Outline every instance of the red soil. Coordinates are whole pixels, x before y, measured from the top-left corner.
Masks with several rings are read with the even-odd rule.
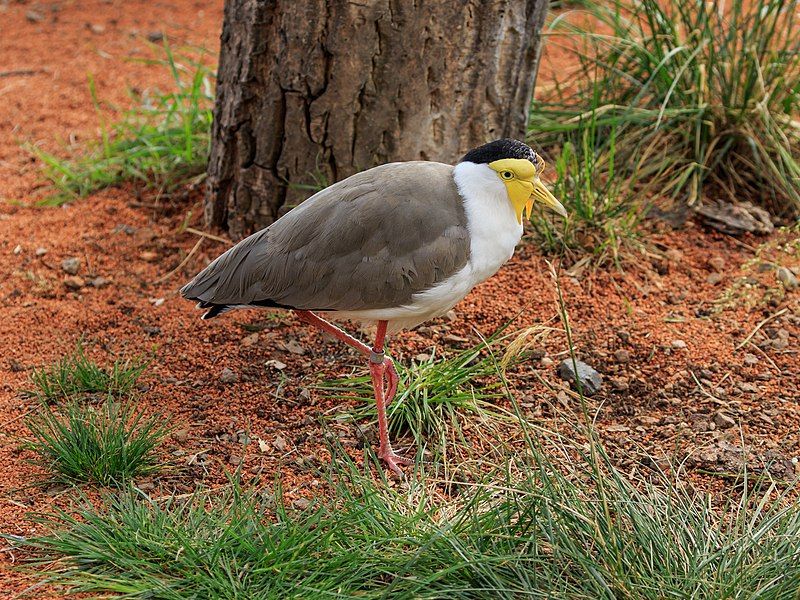
[[[149,411],[167,413],[178,430],[165,445],[162,456],[175,466],[167,474],[141,482],[155,494],[190,491],[199,480],[215,486],[238,464],[252,480],[270,484],[278,472],[290,497],[312,496],[320,486],[311,467],[329,460],[318,416],[344,410],[339,400],[311,387],[321,377],[345,376],[359,360],[351,351],[302,326],[290,314],[268,319],[265,313],[239,312],[206,323],[175,290],[226,245],[208,239],[184,269],[161,282],[200,239],[177,230],[188,211],[200,215],[200,196],[195,192],[177,214],[165,216],[143,209],[130,188],[107,190],[62,208],[44,209],[26,206],[42,193],[37,163],[19,145],[22,141],[63,153],[62,142],[94,139],[98,124],[87,84],[87,72],[94,75],[99,98],[124,107],[127,87],[147,88],[168,85],[163,69],[125,59],[151,55],[143,37],[150,32],[165,31],[172,45],[195,44],[216,52],[222,4],[178,0],[168,3],[68,0],[44,4],[0,3],[0,196],[0,302],[3,308],[0,332],[0,460],[0,532],[24,536],[38,530],[25,516],[72,502],[64,490],[30,485],[41,474],[18,444],[26,434],[22,418],[35,404],[20,393],[29,385],[30,369],[58,360],[82,337],[88,354],[104,364],[117,356],[153,356],[138,402]],[[776,460],[785,469],[778,478],[792,478],[799,437],[797,341],[800,327],[798,292],[782,294],[773,271],[757,267],[767,259],[798,268],[800,251],[768,247],[752,266],[755,245],[787,243],[788,236],[739,241],[690,226],[683,231],[654,233],[653,241],[666,257],[642,256],[624,272],[560,273],[580,357],[606,375],[605,389],[590,401],[601,434],[618,463],[631,470],[644,454],[686,457],[692,481],[713,488],[724,484],[702,472],[728,470],[743,439],[754,467]],[[544,258],[528,245],[502,271],[458,305],[456,321],[441,320],[389,342],[393,356],[402,362],[438,344],[452,348],[454,335],[475,343],[474,327],[485,336],[522,310],[515,327],[558,323],[554,289]],[[557,362],[527,361],[509,374],[513,392],[536,422],[553,430],[563,425],[561,413],[580,411],[574,396],[554,393],[565,388],[554,370],[566,349],[564,334],[554,333],[537,347]],[[0,596],[14,596],[32,582],[13,570],[19,552],[0,546]],[[67,257],[79,257],[81,278],[105,277],[110,285],[68,290],[60,262]],[[350,424],[334,429],[351,455],[360,460],[358,435]],[[736,348],[761,321],[784,310],[741,348]],[[223,384],[219,375],[226,366],[238,375],[238,382]],[[243,446],[244,435],[267,442],[263,452],[256,443]],[[263,327],[255,341],[245,326],[254,322]],[[719,410],[737,422],[729,428]],[[745,352],[758,360],[745,365]],[[719,270],[720,282],[708,281]],[[279,371],[272,359],[287,365]]]

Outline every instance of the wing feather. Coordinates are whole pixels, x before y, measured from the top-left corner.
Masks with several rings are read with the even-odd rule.
[[[215,305],[269,305],[311,310],[336,310],[351,311],[392,307],[410,303],[413,294],[426,290],[461,269],[469,260],[469,236],[465,212],[452,175],[453,167],[439,163],[419,161],[384,165],[355,175],[319,192],[266,228],[245,239],[219,257],[180,290],[184,297]]]

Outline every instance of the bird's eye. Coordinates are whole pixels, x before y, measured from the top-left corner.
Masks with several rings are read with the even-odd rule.
[[[510,171],[505,171],[501,172],[501,177],[506,180],[509,180],[513,178],[513,173]]]

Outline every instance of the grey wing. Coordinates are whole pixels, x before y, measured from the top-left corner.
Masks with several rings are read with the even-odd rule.
[[[274,306],[311,310],[350,311],[383,308],[408,304],[414,294],[428,289],[461,269],[469,260],[469,236],[464,208],[452,176],[453,166],[421,161],[389,164],[357,174],[318,193],[265,229],[247,238],[219,257],[181,289],[181,294],[211,308],[214,316],[229,306]]]

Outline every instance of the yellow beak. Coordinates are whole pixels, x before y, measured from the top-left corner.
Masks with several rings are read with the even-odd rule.
[[[561,216],[566,218],[567,212],[563,206],[540,180],[537,176],[531,182],[533,186],[533,190],[526,204],[526,208],[528,217],[530,217],[534,201],[542,202],[546,206]]]

